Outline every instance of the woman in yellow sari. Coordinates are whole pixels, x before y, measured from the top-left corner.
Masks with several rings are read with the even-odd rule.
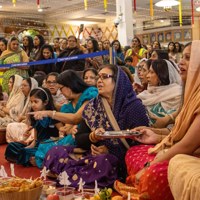
[[[20,48],[18,38],[14,37],[11,37],[8,43],[7,51],[6,49],[2,54],[0,58],[0,64],[9,64],[23,62],[28,62],[29,60],[29,59],[25,51]],[[2,85],[3,91],[8,92],[8,83],[9,79],[11,76],[16,74],[21,76],[25,78],[26,77],[28,77],[28,68],[30,67],[24,66],[20,66],[16,68],[6,68],[1,67],[0,70],[0,72],[4,72],[3,75]]]

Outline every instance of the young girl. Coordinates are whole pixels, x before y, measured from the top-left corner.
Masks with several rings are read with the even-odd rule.
[[[62,126],[62,124],[52,118],[46,117],[41,120],[36,120],[31,116],[30,115],[31,122],[31,126],[34,130],[34,140],[28,145],[16,142],[9,143],[6,149],[5,153],[5,157],[8,161],[15,162],[18,164],[21,164],[25,166],[29,166],[29,165],[33,164],[35,153],[40,143],[48,139],[52,136],[58,136],[58,128]],[[31,105],[32,111],[56,110],[55,109],[51,95],[48,89],[44,88],[36,88],[31,91],[30,96]],[[28,132],[24,134],[28,134]],[[56,128],[54,126],[55,124]]]

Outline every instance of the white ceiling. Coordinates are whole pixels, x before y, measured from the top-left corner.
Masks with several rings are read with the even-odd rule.
[[[16,7],[13,7],[12,0],[0,0],[0,5],[4,6],[0,10],[0,18],[16,18],[44,20],[47,23],[65,23],[73,20],[78,21],[92,21],[98,23],[103,23],[107,20],[113,20],[116,16],[116,0],[108,0],[108,7],[107,12],[104,11],[103,0],[88,0],[88,11],[84,10],[84,0],[40,0],[41,6],[44,10],[42,13],[38,12],[37,9],[36,0],[16,0]],[[150,18],[149,13],[149,0],[136,0],[137,12],[135,16],[137,20],[141,19],[144,20]],[[174,7],[170,12],[166,12],[162,9],[154,6],[154,14],[155,18],[164,18],[175,15],[178,16],[178,6]],[[191,15],[191,7],[190,0],[182,0],[183,8],[183,15]],[[154,0],[153,2],[154,4],[160,0]],[[197,16],[200,13],[195,12]]]

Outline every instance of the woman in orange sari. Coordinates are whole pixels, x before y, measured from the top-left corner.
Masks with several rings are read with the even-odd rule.
[[[182,109],[176,119],[174,127],[168,136],[164,138],[161,142],[154,147],[141,145],[130,148],[126,155],[126,162],[129,175],[127,179],[127,184],[129,184],[135,189],[132,193],[132,197],[137,196],[141,199],[144,198],[154,200],[172,200],[173,198],[168,184],[167,175],[168,163],[171,158],[178,154],[183,154],[194,155],[196,150],[200,148],[200,138],[198,135],[200,127],[199,120],[200,122],[200,62],[199,58],[200,48],[199,49],[200,41],[193,41],[191,49],[191,59],[189,50],[187,53],[185,48],[182,59],[179,64],[181,72],[182,79],[186,78],[185,73],[187,70],[183,64],[190,60],[187,76],[184,94],[184,101]],[[146,144],[157,144],[162,135],[156,137],[154,134],[154,140],[151,136],[149,139],[146,138]],[[116,189],[123,194],[125,193],[125,185],[117,181],[115,184]],[[145,139],[142,135],[142,139],[136,139],[141,142],[145,140]],[[190,47],[186,47],[188,51]],[[148,132],[149,135],[152,132]]]

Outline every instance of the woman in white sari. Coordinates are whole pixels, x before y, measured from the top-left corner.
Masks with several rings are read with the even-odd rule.
[[[152,125],[155,123],[154,116],[161,117],[165,117],[163,116],[168,115],[172,116],[171,114],[179,109],[181,105],[182,93],[181,79],[178,71],[178,67],[167,60],[156,60],[154,61],[153,61],[148,73],[147,77],[148,81],[148,88],[138,95],[137,97],[141,99],[143,103],[146,107],[150,116],[151,124]]]
[[[38,87],[38,85],[37,81],[33,78],[26,78],[28,79],[24,79],[21,85],[22,91],[25,97],[24,102],[24,107],[21,113],[18,118],[18,122],[9,123],[6,129],[6,139],[8,143],[13,142],[19,142],[23,140],[23,142],[31,142],[33,139],[33,133],[28,136],[26,137],[28,138],[23,138],[23,134],[29,129],[30,129],[29,124],[30,124],[28,119],[26,116],[27,112],[29,112],[31,108],[30,99],[30,94],[31,90],[37,87]]]
[[[6,127],[10,122],[17,121],[18,119],[19,114],[23,112],[22,111],[24,106],[24,99],[25,97],[21,90],[21,84],[23,79],[22,77],[18,75],[14,75],[9,78],[9,82],[8,85],[10,93],[8,100],[5,106],[0,105],[0,126],[2,127]]]

